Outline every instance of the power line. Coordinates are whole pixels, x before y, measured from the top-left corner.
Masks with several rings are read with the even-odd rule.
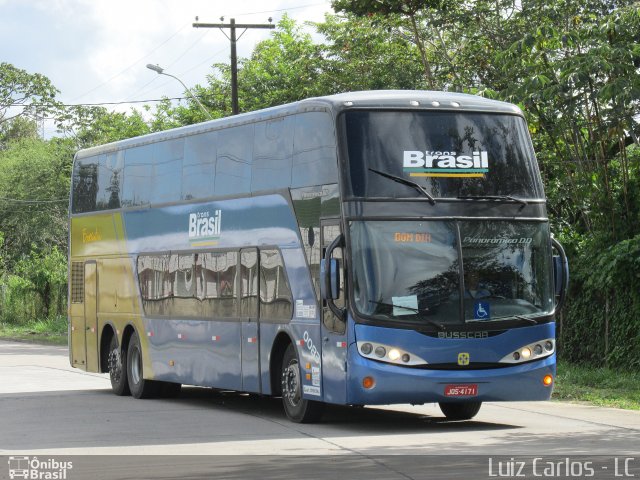
[[[169,97],[165,98],[159,99],[135,100],[127,101],[109,102],[89,103],[69,104],[57,103],[29,104],[30,107],[47,107],[60,106],[65,107],[88,106],[94,106],[117,105],[125,104],[142,103],[161,102],[167,100],[184,100],[188,97]],[[15,107],[25,107],[25,105],[15,105]],[[0,108],[3,108],[10,105],[0,105]]]

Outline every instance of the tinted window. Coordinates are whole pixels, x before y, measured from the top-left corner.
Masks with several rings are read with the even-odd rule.
[[[156,203],[175,202],[180,200],[181,196],[181,183],[179,180],[182,176],[182,169],[184,150],[184,139],[178,139],[155,143],[153,149],[153,170],[151,203]]]
[[[418,183],[435,197],[452,197],[474,195],[509,195],[532,198],[542,197],[541,183],[524,120],[517,116],[498,114],[442,112],[394,112],[352,111],[344,114],[349,163],[349,187],[354,197],[370,197],[413,198],[422,195],[412,187],[398,183],[371,170],[402,177]]]
[[[96,204],[96,209],[100,210],[121,208],[121,193],[123,180],[124,166],[124,151],[117,151],[117,152],[101,155],[98,160],[98,190]]]
[[[251,191],[270,190],[287,187],[291,185],[291,173],[293,146],[293,115],[288,117],[257,123],[255,127],[254,152],[251,187]]]
[[[293,165],[292,170],[292,186],[297,187],[337,183],[337,163],[334,126],[332,118],[328,113],[320,112],[301,113],[295,116]]]
[[[258,293],[258,257],[257,250],[243,250],[241,253],[241,317],[248,317],[255,318],[258,314],[258,303],[257,299]]]
[[[238,252],[229,252],[209,252],[194,254],[171,254],[140,256],[138,260],[138,277],[145,315],[155,316],[215,318],[236,317],[237,293],[236,273]]]
[[[261,318],[278,320],[290,320],[292,316],[292,296],[285,273],[283,260],[279,250],[260,250],[260,314]]]
[[[208,132],[203,134],[190,136],[185,138],[182,182],[182,186],[181,191],[183,200],[188,200],[196,198],[206,198],[214,195],[214,181],[216,162],[216,148],[217,132]]]
[[[217,252],[215,253],[204,253],[196,255],[197,259],[196,267],[197,275],[197,298],[202,304],[202,316],[215,318],[236,316],[237,284],[236,280],[237,260],[237,252]]]
[[[98,186],[98,159],[95,157],[75,161],[73,176],[73,183],[72,192],[73,196],[72,209],[73,213],[80,213],[92,211],[96,209]]]
[[[215,181],[215,195],[223,195],[249,193],[251,188],[251,173],[253,138],[254,125],[247,125],[218,131],[217,159]]]
[[[151,199],[151,195],[153,172],[153,145],[132,148],[125,151],[125,176],[122,199],[122,206],[127,207],[145,205],[149,204]]]

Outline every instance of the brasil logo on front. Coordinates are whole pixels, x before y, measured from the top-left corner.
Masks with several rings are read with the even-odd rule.
[[[482,178],[489,170],[488,154],[487,151],[474,151],[471,155],[459,155],[455,152],[441,151],[404,151],[403,158],[403,171],[413,177],[442,177],[465,178]]]
[[[189,214],[188,235],[191,246],[208,246],[217,245],[221,232],[221,221],[222,213],[220,209],[213,212],[209,211],[202,211]]]

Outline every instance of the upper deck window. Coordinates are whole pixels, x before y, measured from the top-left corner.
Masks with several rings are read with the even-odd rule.
[[[543,198],[541,182],[524,120],[516,115],[467,112],[401,111],[371,111],[359,110],[346,112],[343,118],[348,154],[348,166],[347,193],[354,197],[377,198],[383,197],[397,199],[425,197],[416,188],[394,181],[384,174],[402,178],[415,182],[435,198],[454,198],[468,196],[504,195],[524,198]]]

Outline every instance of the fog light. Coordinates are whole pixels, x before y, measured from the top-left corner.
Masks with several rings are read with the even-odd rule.
[[[374,387],[375,385],[375,379],[372,377],[368,376],[363,378],[362,384],[365,389],[370,389]]]
[[[553,342],[549,341],[546,341],[545,344],[545,349],[548,351],[552,351],[553,349]]]
[[[534,348],[534,352],[537,356],[538,355],[542,354],[543,350],[543,348],[540,344],[536,344]]]
[[[531,356],[531,350],[527,347],[526,347],[521,350],[521,354],[524,359],[529,359]]]
[[[386,355],[386,350],[384,347],[380,346],[378,346],[377,348],[376,346],[375,353],[377,357],[382,358]]]
[[[543,377],[543,384],[546,386],[551,386],[553,382],[553,378],[552,375],[547,375]]]
[[[388,354],[389,359],[393,361],[395,361],[399,359],[401,355],[399,351],[396,349],[391,349]]]
[[[372,343],[365,343],[361,345],[360,349],[361,351],[364,355],[368,355],[372,352],[373,348],[371,344]]]

